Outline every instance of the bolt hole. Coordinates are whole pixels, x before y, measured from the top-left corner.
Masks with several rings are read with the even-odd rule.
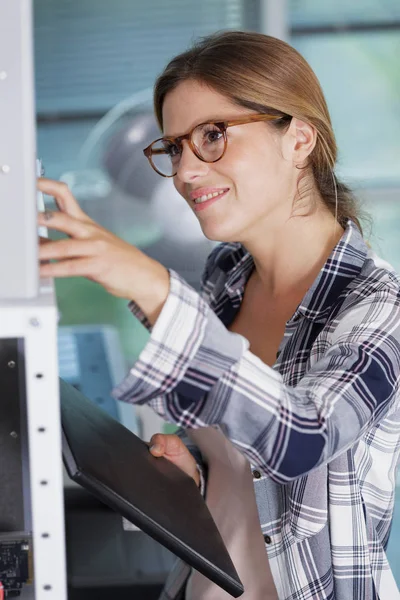
[[[40,485],[43,486],[44,486],[48,485],[48,481],[46,480],[42,480],[41,482],[40,480]]]
[[[34,376],[39,379],[40,379],[44,377],[42,373],[38,373]]]
[[[52,586],[48,584],[47,584],[43,586],[43,589],[47,591],[52,589]]]
[[[42,433],[46,431],[46,428],[44,427],[39,427],[38,430],[38,432]]]
[[[42,533],[41,536],[43,538],[48,538],[50,537],[49,533]]]

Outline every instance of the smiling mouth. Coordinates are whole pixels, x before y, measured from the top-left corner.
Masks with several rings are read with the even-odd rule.
[[[205,195],[195,199],[193,208],[194,212],[198,213],[208,209],[208,207],[219,201],[219,200],[227,195],[229,191],[229,187],[227,189]]]
[[[206,194],[194,200],[195,204],[201,204],[224,194],[229,190],[226,189]]]

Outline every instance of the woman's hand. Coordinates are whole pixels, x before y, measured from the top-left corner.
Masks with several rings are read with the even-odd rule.
[[[153,325],[157,318],[168,295],[169,289],[169,273],[161,264],[147,256],[137,248],[124,241],[92,220],[81,208],[66,184],[48,179],[42,178],[37,181],[39,190],[55,198],[59,211],[39,213],[38,224],[65,233],[70,238],[57,241],[49,241],[40,245],[39,256],[41,261],[57,260],[54,262],[41,264],[40,273],[42,277],[68,277],[83,276],[100,284],[114,296],[136,301]]]
[[[153,435],[150,441],[150,451],[153,456],[158,457],[163,456],[173,463],[191,477],[193,478],[198,488],[200,484],[200,475],[194,458],[180,438],[174,434],[159,434]]]

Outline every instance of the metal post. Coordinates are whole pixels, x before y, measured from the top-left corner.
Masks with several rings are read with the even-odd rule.
[[[2,514],[4,532],[0,531],[0,543],[18,533],[32,540],[34,600],[67,600],[64,523],[57,343],[57,309],[52,281],[38,278],[37,202],[35,157],[36,153],[35,132],[32,26],[32,0],[0,0],[0,268],[0,361],[0,390],[3,409],[7,412],[2,418],[13,427],[0,427],[0,446],[14,452],[12,460],[7,466],[13,465],[15,506],[9,502],[7,514]],[[10,372],[18,373],[18,377],[11,377]]]
[[[35,187],[35,156],[36,152],[33,69],[32,18],[31,0],[0,0],[0,194],[0,298],[32,298],[38,294],[38,274]]]
[[[33,580],[36,600],[66,600],[66,572],[61,447],[59,393],[57,350],[57,312],[51,282],[42,281],[38,298],[32,300],[0,301],[0,358],[5,362],[0,369],[0,382],[3,408],[7,411],[7,404],[12,407],[12,431],[0,431],[0,447],[5,447],[1,435],[11,436],[9,442],[15,439],[14,474],[18,480],[16,461],[20,460],[20,476],[23,498],[17,494],[10,510],[12,514],[6,524],[6,532],[23,531],[33,542]],[[18,371],[18,386],[12,387],[1,374],[6,368]],[[8,347],[14,348],[11,358],[2,350]],[[13,486],[21,490],[21,484]],[[2,416],[7,421],[8,415]]]

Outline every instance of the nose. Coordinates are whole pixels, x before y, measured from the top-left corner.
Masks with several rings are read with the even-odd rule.
[[[178,178],[183,182],[187,183],[193,181],[197,177],[206,175],[209,170],[209,164],[199,159],[191,149],[186,139],[182,141],[182,152],[177,171],[176,176]]]

